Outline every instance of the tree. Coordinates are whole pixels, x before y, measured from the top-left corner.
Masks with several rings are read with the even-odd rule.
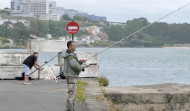
[[[107,29],[106,29],[109,36],[110,40],[115,41],[117,41],[123,38],[124,36],[124,28],[123,30],[122,26],[117,25],[113,25],[111,26]]]
[[[89,20],[85,17],[75,16],[72,18],[76,21],[87,21]]]
[[[190,24],[184,23],[186,24],[169,24],[161,22],[153,24],[151,27],[144,29],[144,30],[139,32],[132,37],[120,44],[127,46],[136,46],[140,45],[149,46],[162,46],[165,44],[185,44],[190,43],[190,33],[189,28],[190,30]],[[119,26],[111,26],[107,25],[105,32],[110,36],[110,40],[116,41],[121,39],[133,33],[147,25],[150,24],[146,18],[137,18],[129,21],[127,21],[127,25],[125,27]]]
[[[72,20],[71,16],[70,18],[68,14],[64,14],[62,17],[62,19],[68,21],[72,21]]]

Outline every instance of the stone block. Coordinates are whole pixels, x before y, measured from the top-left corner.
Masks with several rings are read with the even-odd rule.
[[[26,52],[0,52],[0,58],[4,58],[2,59],[0,59],[0,65],[3,66],[18,66],[23,64],[23,62],[30,54]]]
[[[15,77],[21,77],[22,76],[23,68],[22,66],[0,66],[0,79],[15,79]],[[38,71],[36,72],[30,76],[33,77],[31,78],[37,79],[38,77]],[[36,69],[32,69],[31,72],[35,70]]]
[[[38,40],[32,39],[34,40],[28,40],[27,46],[27,50],[33,52],[65,52],[63,51],[67,50],[67,41],[57,40]]]

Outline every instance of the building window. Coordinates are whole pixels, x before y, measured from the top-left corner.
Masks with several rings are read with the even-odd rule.
[[[15,2],[11,2],[11,10],[15,10],[14,9]]]
[[[17,10],[20,10],[20,5],[18,5],[17,8]]]

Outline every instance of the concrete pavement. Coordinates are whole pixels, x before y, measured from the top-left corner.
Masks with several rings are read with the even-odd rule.
[[[23,85],[21,81],[14,81],[0,80],[0,111],[65,111],[66,106],[67,92],[66,80],[61,81],[60,80],[58,85],[54,82],[56,81],[46,80],[35,80],[31,82],[34,84],[30,85]],[[84,103],[81,105],[78,104],[78,102],[76,102],[76,111],[89,111],[88,107],[87,107],[86,103]]]

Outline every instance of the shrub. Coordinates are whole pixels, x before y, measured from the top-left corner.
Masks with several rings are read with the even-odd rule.
[[[98,79],[100,86],[108,86],[109,84],[109,80],[108,79],[104,77],[102,77],[98,78]]]

